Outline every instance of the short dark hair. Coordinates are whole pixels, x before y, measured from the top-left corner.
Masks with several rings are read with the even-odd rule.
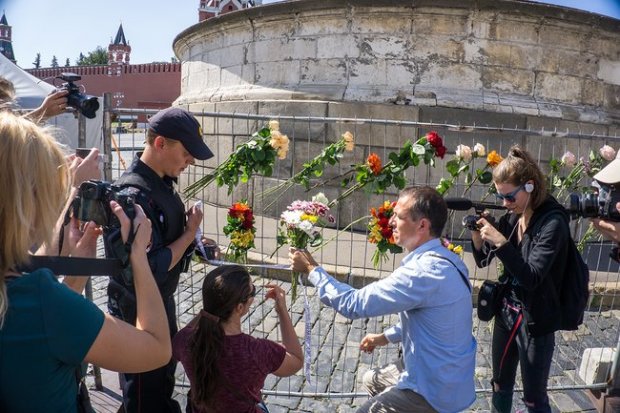
[[[433,187],[426,186],[420,187],[410,187],[403,190],[399,193],[399,198],[406,198],[411,200],[411,204],[408,209],[413,220],[417,220],[422,218],[426,218],[431,222],[430,234],[436,237],[440,237],[446,223],[448,214],[447,206],[444,199]]]

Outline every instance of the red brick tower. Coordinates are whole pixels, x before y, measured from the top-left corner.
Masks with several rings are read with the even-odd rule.
[[[108,47],[108,61],[110,65],[118,65],[129,64],[130,60],[130,56],[131,48],[126,40],[123,29],[122,25],[121,23],[118,30],[114,40]]]
[[[14,63],[16,63],[13,50],[12,43],[12,27],[8,25],[8,24],[4,11],[0,21],[0,52],[6,57]]]

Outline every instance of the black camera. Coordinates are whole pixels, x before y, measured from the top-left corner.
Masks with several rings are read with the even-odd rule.
[[[99,108],[99,103],[97,97],[84,94],[80,92],[80,87],[73,82],[80,80],[82,76],[72,73],[65,72],[56,78],[58,78],[66,82],[61,87],[69,92],[67,96],[67,105],[74,108],[83,114],[87,118],[92,119],[96,117],[96,112]]]
[[[120,204],[128,218],[133,219],[135,216],[135,198],[139,191],[137,188],[131,187],[122,188],[103,181],[90,180],[83,182],[80,186],[79,191],[73,206],[73,215],[81,221],[93,221],[98,225],[106,227],[120,227],[117,217],[112,212],[109,203],[113,200]]]
[[[473,202],[466,198],[446,198],[445,200],[447,208],[452,210],[465,211],[474,208],[476,214],[463,217],[462,224],[464,227],[472,231],[478,231],[482,227],[476,222],[483,217],[492,225],[496,224],[493,216],[484,214],[484,211],[488,209],[504,210],[505,208],[502,206],[489,203],[479,202]]]
[[[136,216],[135,201],[140,189],[133,187],[122,188],[104,181],[90,180],[82,183],[67,215],[71,213],[76,218],[84,222],[92,221],[103,227],[103,237],[105,253],[107,258],[115,258],[119,260],[122,268],[120,274],[126,285],[132,285],[133,281],[132,269],[129,261],[130,247],[122,240],[119,220],[112,211],[109,203],[113,200],[119,204],[129,219],[133,220]],[[68,217],[64,217],[66,223]]]
[[[495,220],[493,216],[489,215],[470,215],[463,217],[462,224],[465,228],[471,231],[479,231],[482,227],[482,225],[476,222],[482,218],[485,218],[491,225],[495,225]]]
[[[573,219],[581,217],[588,218],[600,218],[611,221],[620,222],[620,214],[615,205],[620,201],[620,192],[614,186],[601,183],[595,183],[598,188],[598,192],[594,192],[582,194],[574,193],[570,194],[569,201],[568,211]]]

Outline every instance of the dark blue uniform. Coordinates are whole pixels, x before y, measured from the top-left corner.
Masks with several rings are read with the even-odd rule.
[[[138,153],[131,166],[114,184],[120,186],[132,186],[141,190],[136,202],[142,206],[147,216],[152,222],[153,240],[148,255],[149,264],[162,296],[168,320],[171,338],[177,331],[175,304],[173,295],[176,290],[181,272],[186,271],[193,245],[191,245],[184,257],[169,271],[172,255],[171,251],[167,246],[179,238],[184,233],[186,218],[184,205],[173,186],[175,179],[166,176],[162,178],[154,171],[139,159],[142,153]],[[138,374],[124,374],[123,402],[126,413],[158,413],[181,412],[179,404],[171,398],[174,390],[176,362],[172,359],[167,365],[152,371]],[[119,277],[112,277],[108,286],[108,306],[110,314],[134,325],[136,321],[136,304],[134,287]]]

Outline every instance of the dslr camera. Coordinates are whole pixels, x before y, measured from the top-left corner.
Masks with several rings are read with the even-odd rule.
[[[119,219],[112,212],[109,204],[112,199],[120,204],[130,221],[134,219],[136,214],[135,203],[139,190],[133,187],[121,188],[104,181],[90,180],[81,183],[77,197],[73,200],[70,210],[67,214],[72,213],[74,217],[84,222],[92,221],[103,227],[103,238],[106,257],[118,259],[122,268],[120,274],[126,285],[133,285],[133,275],[131,266],[129,261],[130,249],[122,239]]]
[[[471,231],[479,231],[482,227],[482,225],[477,223],[477,221],[484,217],[491,225],[494,225],[495,221],[494,217],[490,215],[483,215],[480,213],[476,215],[468,215],[463,217],[462,224],[465,228]]]
[[[93,221],[98,225],[105,227],[120,227],[120,223],[111,210],[109,202],[113,200],[120,204],[127,216],[132,220],[135,216],[135,199],[139,191],[137,188],[131,187],[121,188],[106,182],[94,180],[90,180],[82,183],[79,189],[78,194],[72,205],[74,216],[82,222]]]
[[[568,211],[573,219],[581,217],[586,218],[599,218],[611,221],[620,222],[620,214],[616,208],[616,204],[620,201],[620,193],[615,185],[610,185],[599,182],[595,182],[593,186],[599,190],[584,194],[574,193],[570,194],[569,201]]]
[[[61,88],[69,92],[67,96],[67,104],[81,113],[87,118],[92,119],[96,117],[96,112],[99,108],[99,103],[97,97],[84,94],[80,92],[80,87],[73,82],[80,80],[81,76],[73,73],[63,72],[58,78],[66,82],[67,83],[62,84]]]

